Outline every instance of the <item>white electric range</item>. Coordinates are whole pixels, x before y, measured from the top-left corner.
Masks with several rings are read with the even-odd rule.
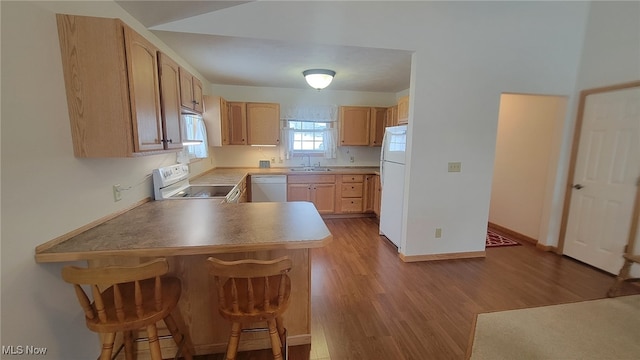
[[[191,185],[189,182],[189,166],[182,164],[168,166],[152,170],[154,190],[154,196],[156,200],[190,199],[197,198],[218,198],[231,203],[237,202],[241,191],[234,184],[198,185]]]

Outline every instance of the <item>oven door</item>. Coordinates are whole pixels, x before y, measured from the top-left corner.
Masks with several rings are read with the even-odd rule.
[[[174,194],[169,197],[170,199],[189,198],[218,198],[225,199],[230,192],[235,187],[231,185],[208,185],[198,186],[193,185],[181,190]]]

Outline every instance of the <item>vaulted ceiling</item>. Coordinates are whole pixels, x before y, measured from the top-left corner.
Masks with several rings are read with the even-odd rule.
[[[172,26],[172,31],[158,30],[164,24],[176,22],[187,25],[191,18],[235,6],[253,6],[251,1],[116,1],[122,8],[150,29],[153,33],[174,50],[210,82],[214,84],[308,89],[301,72],[310,68],[326,68],[336,71],[336,76],[331,86],[332,90],[387,92],[398,92],[409,88],[409,82],[411,62],[411,51],[334,45],[309,42],[296,42],[260,39],[223,35],[194,33],[192,29],[181,31],[179,26]]]

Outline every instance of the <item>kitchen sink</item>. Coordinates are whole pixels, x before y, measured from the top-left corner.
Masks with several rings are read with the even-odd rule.
[[[289,170],[297,172],[327,172],[332,170],[329,168],[292,168]]]

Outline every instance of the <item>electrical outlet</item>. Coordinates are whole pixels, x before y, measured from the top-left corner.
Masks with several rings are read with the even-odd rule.
[[[461,172],[461,162],[449,162],[448,165],[448,172]]]
[[[275,163],[275,157],[271,157],[271,163]]]
[[[116,202],[121,200],[122,198],[122,189],[120,185],[118,183],[117,185],[113,185],[113,191],[114,201]]]
[[[435,238],[441,238],[442,236],[442,229],[440,228],[436,228],[435,231]]]
[[[350,162],[353,163],[354,163],[355,159],[355,157],[353,156],[350,157]]]

